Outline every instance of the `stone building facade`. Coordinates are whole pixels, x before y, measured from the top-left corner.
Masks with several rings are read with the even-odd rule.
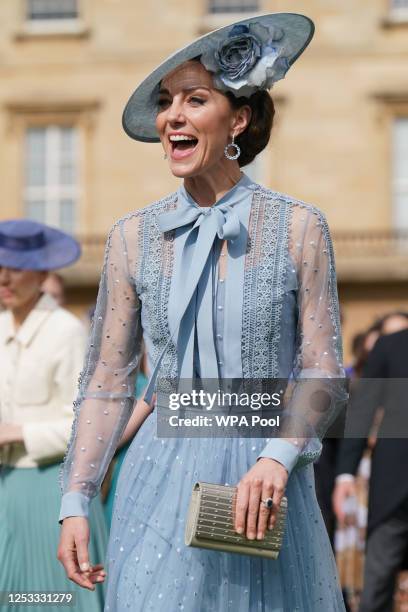
[[[152,0],[143,3],[132,0],[1,0],[0,11],[0,218],[30,216],[67,229],[82,239],[84,250],[83,260],[65,273],[72,310],[81,311],[94,300],[106,233],[115,219],[132,209],[141,207],[174,189],[178,183],[167,170],[160,144],[141,144],[128,138],[121,127],[121,112],[133,88],[162,58],[197,36],[247,14],[270,12],[305,12],[316,24],[315,38],[295,67],[272,90],[277,112],[270,146],[249,170],[253,177],[267,186],[315,204],[326,213],[334,236],[346,348],[353,334],[371,323],[373,317],[395,308],[408,309],[408,0],[193,0]]]

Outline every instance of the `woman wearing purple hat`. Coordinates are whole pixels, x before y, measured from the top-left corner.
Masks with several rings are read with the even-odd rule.
[[[80,245],[71,237],[60,231],[30,220],[0,221],[0,303],[4,309],[0,314],[0,557],[0,587],[6,598],[18,593],[13,600],[5,599],[0,602],[15,610],[26,610],[29,601],[31,610],[44,610],[45,592],[73,593],[75,610],[99,612],[103,606],[103,591],[92,595],[70,582],[54,557],[60,530],[54,518],[59,506],[58,470],[68,442],[73,420],[72,403],[84,354],[86,337],[80,322],[49,295],[41,292],[41,287],[49,271],[70,265],[80,257]],[[102,508],[98,499],[91,517],[93,535],[90,546],[99,558],[104,554],[107,537]]]
[[[312,461],[321,453],[321,438],[344,398],[342,352],[333,251],[326,219],[317,207],[258,185],[240,171],[262,151],[269,140],[275,108],[267,90],[286,73],[311,40],[315,26],[308,17],[296,14],[280,13],[249,18],[206,35],[169,57],[141,83],[129,100],[123,115],[123,127],[132,138],[145,142],[161,142],[172,174],[184,180],[176,192],[117,221],[109,236],[89,349],[81,380],[73,434],[61,474],[63,496],[59,519],[63,523],[58,555],[71,579],[87,588],[95,589],[89,578],[92,568],[87,548],[89,508],[134,408],[134,382],[141,356],[141,339],[143,334],[152,373],[144,398],[133,412],[143,422],[125,457],[118,485],[107,558],[108,587],[105,608],[106,612],[261,612],[344,612],[344,606],[330,544],[316,499]],[[267,443],[262,437],[158,435],[155,413],[169,408],[161,401],[174,381],[177,389],[193,382],[214,381],[221,386],[234,379],[248,384],[257,379],[290,379],[295,383],[292,398],[282,416],[282,429]],[[203,511],[201,545],[191,546],[184,536],[190,499],[196,482],[237,486],[236,504],[222,523],[218,518],[224,507],[221,497]],[[288,514],[282,547],[277,559],[248,553],[261,546],[269,527],[273,531],[284,492],[288,502]],[[231,552],[237,539],[242,549]],[[151,403],[158,410],[149,414]]]

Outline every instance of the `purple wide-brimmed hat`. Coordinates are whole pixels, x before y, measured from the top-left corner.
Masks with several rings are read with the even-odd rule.
[[[78,242],[72,237],[60,230],[35,221],[23,219],[0,221],[0,266],[12,268],[42,271],[49,271],[65,267],[75,262],[81,256],[81,248]]]

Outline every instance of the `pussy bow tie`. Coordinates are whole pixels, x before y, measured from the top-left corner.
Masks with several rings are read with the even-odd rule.
[[[205,379],[219,379],[219,373],[214,335],[212,277],[211,252],[216,236],[223,240],[232,240],[238,236],[240,231],[240,219],[234,208],[235,204],[242,200],[242,197],[224,203],[222,199],[211,207],[200,207],[189,198],[177,209],[165,212],[159,215],[157,220],[160,230],[164,232],[177,228],[191,225],[181,256],[181,264],[173,279],[177,290],[179,315],[174,330],[156,362],[143,399],[150,404],[155,383],[162,359],[171,342],[178,331],[177,347],[180,379],[192,380],[194,376],[194,342],[196,337],[199,352],[204,358],[200,360],[200,378]]]

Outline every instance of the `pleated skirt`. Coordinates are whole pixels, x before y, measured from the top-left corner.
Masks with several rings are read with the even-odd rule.
[[[43,467],[33,468],[15,468],[8,466],[0,466],[0,591],[25,592],[29,591],[42,592],[74,593],[74,606],[64,607],[57,605],[15,605],[1,609],[9,609],[15,612],[40,612],[66,609],[75,612],[98,612],[103,611],[106,587],[104,583],[95,585],[95,591],[90,591],[77,585],[67,578],[63,567],[56,557],[61,527],[58,522],[61,495],[58,482],[59,464],[54,464]],[[91,564],[104,563],[108,538],[106,522],[100,500],[97,497],[91,505],[90,520],[91,539],[89,548]]]
[[[185,521],[194,481],[235,485],[256,462],[256,458],[265,445],[265,440],[257,438],[175,438],[159,439],[156,434],[156,421],[154,413],[146,419],[132,442],[121,468],[115,499],[107,558],[108,587],[105,604],[105,612],[346,612],[333,554],[321,512],[316,499],[313,464],[292,471],[286,490],[288,501],[288,517],[282,550],[277,560],[189,547],[184,544]]]

